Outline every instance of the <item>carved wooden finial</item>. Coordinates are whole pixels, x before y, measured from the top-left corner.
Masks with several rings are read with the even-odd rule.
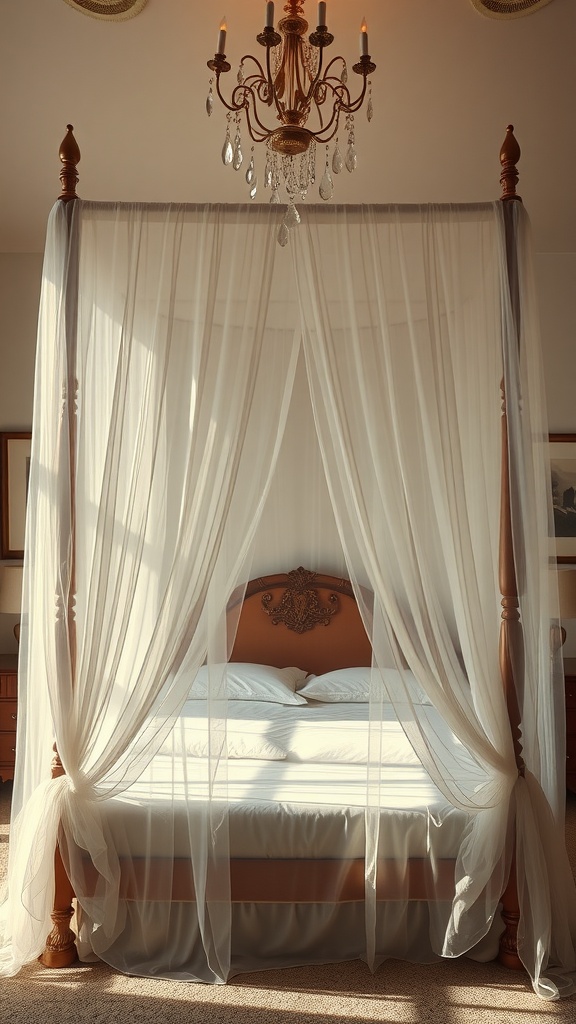
[[[519,178],[516,166],[521,155],[521,151],[517,141],[513,133],[514,129],[514,125],[507,125],[506,136],[500,151],[500,161],[502,169],[500,180],[502,190],[501,201],[517,200],[521,202],[521,198],[516,192],[516,188]]]
[[[61,189],[60,199],[65,202],[77,198],[76,189],[76,185],[79,179],[77,171],[77,164],[79,163],[81,156],[79,148],[73,134],[73,126],[69,124],[67,127],[67,133],[61,144],[59,152],[59,156],[63,166],[60,173]]]

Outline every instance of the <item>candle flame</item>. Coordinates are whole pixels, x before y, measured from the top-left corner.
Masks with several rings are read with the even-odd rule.
[[[220,31],[225,31],[227,30],[226,17],[227,16],[223,16],[220,26]]]
[[[366,33],[367,33],[367,25],[365,17],[364,17],[361,24],[361,32]]]

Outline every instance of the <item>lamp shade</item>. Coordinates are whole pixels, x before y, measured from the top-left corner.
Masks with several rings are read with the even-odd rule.
[[[0,612],[14,614],[19,614],[21,610],[22,596],[22,589],[23,567],[20,565],[0,565]]]
[[[576,619],[576,571],[567,569],[558,571],[559,610],[561,619]]]

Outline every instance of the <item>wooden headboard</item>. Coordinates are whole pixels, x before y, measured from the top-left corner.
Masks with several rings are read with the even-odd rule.
[[[250,582],[247,586],[230,660],[274,665],[278,667],[297,666],[312,673],[319,674],[338,668],[371,664],[371,646],[363,624],[350,582],[344,579],[299,568],[290,572],[264,576]]]

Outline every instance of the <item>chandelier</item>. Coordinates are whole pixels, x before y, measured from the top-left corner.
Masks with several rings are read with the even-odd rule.
[[[368,52],[368,36],[365,19],[360,28],[360,56],[351,69],[362,78],[361,93],[353,100],[348,87],[348,67],[345,59],[338,55],[325,64],[324,50],[334,41],[326,22],[326,2],[318,2],[317,27],[306,39],[308,24],[303,15],[304,0],[288,0],[284,6],[284,15],[274,27],[274,2],[267,2],[265,26],[256,38],[265,51],[264,62],[249,54],[241,58],[236,83],[228,100],[221,91],[221,75],[231,70],[225,51],[227,27],[224,19],[219,30],[217,53],[207,63],[214,75],[210,80],[206,109],[210,117],[214,106],[214,87],[227,112],[226,133],[222,153],[222,162],[238,171],[245,163],[241,130],[243,121],[252,143],[264,142],[267,147],[263,186],[271,191],[270,203],[281,203],[280,188],[284,187],[287,197],[287,210],[277,238],[281,245],[286,245],[289,229],[300,221],[295,201],[303,200],[316,180],[316,150],[318,144],[325,146],[323,173],[319,185],[319,195],[324,200],[332,199],[334,189],[333,175],[345,168],[352,173],[358,164],[355,143],[354,115],[362,106],[368,91],[367,118],[372,119],[373,109],[369,76],[376,68]],[[245,174],[250,198],[256,198],[258,184],[252,144]],[[341,151],[338,134],[342,115],[345,138]],[[331,156],[329,144],[333,139],[334,143]]]

